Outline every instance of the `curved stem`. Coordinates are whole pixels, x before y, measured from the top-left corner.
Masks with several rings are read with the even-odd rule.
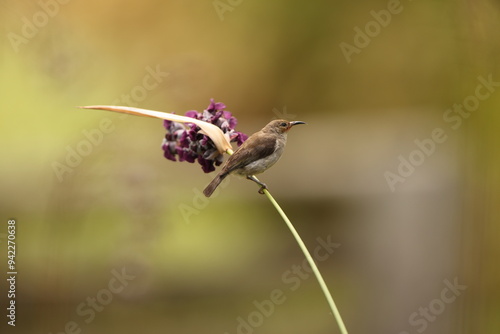
[[[326,298],[334,316],[338,324],[340,330],[342,334],[348,334],[347,330],[336,305],[322,276],[311,255],[303,241],[291,222],[285,213],[267,189],[264,189],[264,193],[272,203],[287,225],[292,233],[310,265],[323,292]]]
[[[326,284],[314,260],[300,236],[295,228],[283,210],[268,190],[267,188],[263,190],[264,193],[273,205],[284,220],[305,256],[314,273],[319,284],[326,298],[332,312],[338,324],[340,330],[342,334],[348,334],[347,330],[336,305]],[[229,149],[225,152],[230,155],[233,154],[233,150]],[[258,180],[254,175],[253,177]]]

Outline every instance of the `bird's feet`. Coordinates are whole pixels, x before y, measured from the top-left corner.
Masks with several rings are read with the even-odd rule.
[[[261,186],[261,187],[258,192],[260,194],[264,194],[264,190],[267,189],[267,185],[264,183],[258,180],[255,176],[251,175],[250,175],[246,178],[256,183]]]

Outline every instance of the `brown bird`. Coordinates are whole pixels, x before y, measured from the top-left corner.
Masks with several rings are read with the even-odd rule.
[[[228,159],[223,165],[221,171],[202,192],[209,198],[217,187],[229,174],[233,174],[246,177],[246,178],[255,182],[261,186],[259,193],[263,194],[263,190],[267,188],[265,184],[256,179],[254,175],[264,172],[278,161],[284,150],[287,137],[287,133],[294,125],[307,123],[300,121],[291,121],[281,120],[274,120],[269,123],[261,130],[250,136]]]

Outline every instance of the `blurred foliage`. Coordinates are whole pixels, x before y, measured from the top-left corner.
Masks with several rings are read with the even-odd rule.
[[[364,30],[376,13],[389,8],[391,1],[167,1],[70,1],[62,5],[56,0],[28,1],[3,0],[0,5],[4,30],[0,68],[0,133],[2,145],[0,209],[2,216],[0,239],[4,245],[7,218],[18,220],[18,333],[61,333],[69,320],[79,323],[83,333],[156,333],[237,333],[238,317],[247,318],[274,289],[284,290],[286,298],[254,333],[333,333],[337,329],[315,280],[305,278],[301,287],[292,293],[281,275],[304,260],[287,229],[253,184],[234,178],[209,201],[199,194],[213,175],[204,175],[198,166],[164,160],[160,146],[164,131],[161,121],[74,108],[81,105],[102,104],[134,105],[155,110],[179,113],[208,106],[209,98],[224,102],[239,120],[238,130],[250,134],[278,115],[308,121],[308,127],[292,131],[284,159],[262,176],[312,249],[328,236],[341,247],[320,265],[350,332],[393,333],[417,331],[407,318],[440,295],[444,280],[457,277],[468,289],[427,327],[425,333],[498,333],[500,329],[499,211],[500,193],[499,118],[500,92],[495,91],[453,132],[443,121],[444,111],[475,93],[479,76],[499,82],[500,8],[498,1],[400,1],[401,10],[347,61],[340,43],[355,44],[356,27]],[[406,156],[415,149],[414,138],[427,138],[436,127],[446,128],[449,139],[392,194],[383,173],[397,168],[399,154]],[[88,324],[76,311],[78,306],[107,287],[114,271],[124,269],[135,278]],[[221,2],[232,8],[220,13],[214,4]],[[4,310],[6,298],[2,295],[0,304]]]

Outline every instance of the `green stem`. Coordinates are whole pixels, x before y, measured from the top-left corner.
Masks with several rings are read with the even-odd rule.
[[[314,273],[319,284],[327,300],[331,310],[338,324],[340,330],[342,334],[348,334],[347,330],[336,305],[326,284],[319,270],[314,261],[314,260],[300,236],[289,219],[285,213],[274,198],[267,189],[264,189],[264,193],[270,201],[274,206],[285,222],[292,233],[298,244],[305,256]],[[227,150],[226,153],[230,155],[233,154],[233,150]]]
[[[292,233],[310,265],[326,298],[339,327],[342,334],[348,334],[347,330],[336,305],[322,276],[311,255],[303,241],[291,222],[285,213],[267,189],[263,189],[265,194],[274,206],[285,222],[289,228]]]

